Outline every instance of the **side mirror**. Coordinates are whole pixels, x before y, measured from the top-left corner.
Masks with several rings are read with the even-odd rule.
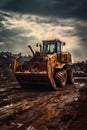
[[[39,45],[39,43],[36,43],[36,47],[40,46]]]
[[[40,46],[41,48],[41,44],[40,43],[36,43],[36,47]]]

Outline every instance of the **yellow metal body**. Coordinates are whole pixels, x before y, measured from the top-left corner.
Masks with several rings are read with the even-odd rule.
[[[32,72],[28,70],[23,71],[19,71],[16,69],[20,66],[20,62],[19,64],[18,59],[15,59],[14,64],[14,73],[18,80],[21,85],[25,85],[26,87],[26,85],[31,86],[33,85],[34,86],[39,84],[44,85],[49,85],[51,86],[56,90],[59,88],[57,87],[53,76],[56,68],[58,69],[62,69],[66,64],[72,64],[71,57],[70,53],[66,52],[62,52],[61,54],[53,53],[55,54],[50,54],[46,55],[45,60],[46,58],[47,66],[47,67],[45,71],[42,70],[38,71],[40,70],[36,71],[32,71]],[[60,60],[58,60],[58,58],[60,55]]]

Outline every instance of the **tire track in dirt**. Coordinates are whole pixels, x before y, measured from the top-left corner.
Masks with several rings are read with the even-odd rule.
[[[0,130],[10,130],[10,129],[14,130],[18,129],[19,130],[45,130],[59,129],[64,128],[64,130],[68,127],[71,121],[75,118],[77,111],[76,112],[77,106],[75,105],[80,103],[78,103],[81,97],[80,90],[80,89],[84,88],[84,85],[79,84],[78,82],[73,85],[68,85],[64,88],[63,89],[59,89],[59,91],[49,92],[38,92],[28,91],[28,89],[24,89],[20,88],[17,83],[13,82],[13,83],[11,82],[7,84],[7,88],[6,86],[2,85],[0,93],[0,95],[2,98],[0,100],[0,124],[2,129]],[[4,90],[6,91],[1,91]]]

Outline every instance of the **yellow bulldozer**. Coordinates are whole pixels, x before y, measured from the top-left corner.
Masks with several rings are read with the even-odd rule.
[[[75,76],[75,72],[73,68],[71,56],[72,55],[68,52],[63,52],[62,49],[65,44],[65,42],[63,42],[58,39],[53,39],[55,40],[44,40],[43,39],[42,44],[36,44],[37,48],[38,46],[40,47],[40,51],[35,53],[30,45],[28,46],[30,49],[33,55],[31,59],[30,57],[29,60],[26,60],[22,61],[23,60],[22,57],[16,58],[14,62],[14,74],[16,77],[19,83],[22,87],[36,88],[36,86],[50,87],[54,89],[54,90],[58,90],[61,86],[62,87],[66,86],[67,83],[71,83],[70,84],[74,83]],[[22,62],[20,62],[21,59]]]

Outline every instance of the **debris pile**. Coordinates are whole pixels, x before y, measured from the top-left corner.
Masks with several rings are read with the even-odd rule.
[[[4,51],[0,52],[0,80],[4,79],[11,78],[11,77],[13,74],[13,73],[14,59],[19,55],[17,54],[13,54],[9,52],[2,52]]]
[[[74,63],[74,67],[76,71],[76,76],[81,77],[87,77],[87,61],[84,61],[80,62]]]
[[[20,65],[17,69],[17,71],[28,71],[33,72],[33,71],[37,72],[41,71],[45,71],[47,67],[47,65],[45,61],[36,61],[38,62],[32,61],[27,61],[29,62],[24,62],[24,64]]]

